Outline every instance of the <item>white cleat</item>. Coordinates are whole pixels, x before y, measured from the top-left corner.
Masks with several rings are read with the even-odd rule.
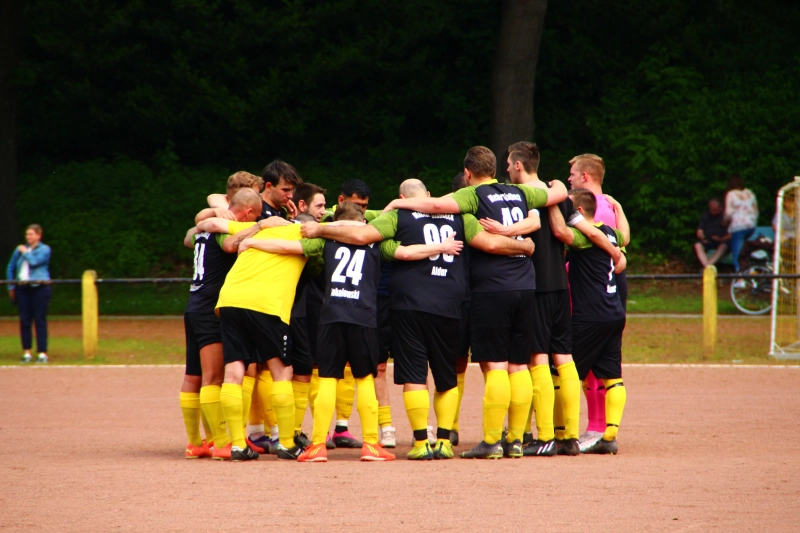
[[[381,436],[380,441],[381,446],[385,448],[396,448],[396,429],[392,426],[387,426],[380,429]]]
[[[580,436],[579,441],[580,452],[583,452],[587,449],[591,447],[603,436],[603,432],[589,431]]]

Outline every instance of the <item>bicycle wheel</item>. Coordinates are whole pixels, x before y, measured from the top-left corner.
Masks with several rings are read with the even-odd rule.
[[[770,311],[772,303],[772,280],[764,279],[736,278],[732,280],[730,292],[732,301],[737,308],[743,313],[753,315],[757,315],[764,314]],[[765,274],[773,274],[770,269],[761,265],[757,265],[749,268],[741,273],[758,275]]]

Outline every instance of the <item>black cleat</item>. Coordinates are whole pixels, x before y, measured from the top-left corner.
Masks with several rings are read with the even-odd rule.
[[[536,457],[541,456],[549,457],[557,455],[557,447],[555,439],[553,439],[546,441],[537,440],[531,441],[531,443],[524,447],[523,455],[527,457],[536,456]]]
[[[460,456],[466,459],[478,458],[479,459],[499,459],[503,457],[503,448],[500,441],[494,444],[489,444],[483,441],[481,441],[476,447],[468,451],[462,452]]]
[[[525,432],[523,435],[522,446],[526,446],[534,441],[532,432]]]
[[[311,440],[307,436],[307,435],[301,432],[296,432],[294,436],[294,441],[295,445],[300,446],[303,448],[306,448],[312,445]]]
[[[588,454],[607,454],[614,455],[618,453],[618,445],[616,439],[609,441],[601,438],[594,444],[585,450],[583,453]]]
[[[459,436],[458,431],[451,430],[450,435],[450,441],[452,446],[457,446],[459,443]]]
[[[256,460],[259,458],[259,454],[252,450],[249,446],[244,446],[246,448],[242,449],[235,447],[231,447],[231,461],[237,462],[238,461],[245,461]]]
[[[565,439],[561,440],[556,440],[557,446],[557,455],[576,456],[580,454],[580,448],[578,439]]]
[[[519,458],[523,456],[523,449],[522,444],[520,440],[515,440],[511,442],[503,441],[502,440],[503,456],[507,458]]]
[[[278,445],[276,450],[278,459],[292,460],[296,461],[297,459],[302,453],[304,451],[303,447],[296,445],[292,448],[288,449],[281,445]]]

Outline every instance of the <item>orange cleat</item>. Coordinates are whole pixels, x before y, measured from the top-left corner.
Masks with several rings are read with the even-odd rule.
[[[254,451],[259,454],[265,454],[265,452],[264,448],[255,444],[248,438],[246,438],[246,444]]]
[[[208,458],[212,457],[212,452],[205,442],[200,446],[195,446],[191,443],[187,444],[185,452],[185,456],[187,459]]]
[[[296,460],[300,462],[327,462],[327,451],[325,442],[320,444],[312,445],[305,449],[305,451]]]
[[[362,447],[362,452],[361,461],[391,461],[395,459],[395,455],[387,451],[379,444],[364,443]]]
[[[230,443],[224,447],[220,449],[215,448],[212,452],[212,459],[219,460],[231,460],[231,445]]]

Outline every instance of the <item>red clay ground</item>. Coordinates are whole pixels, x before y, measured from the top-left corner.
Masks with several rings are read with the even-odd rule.
[[[800,454],[794,445],[800,438],[800,371],[796,368],[718,368],[628,367],[625,371],[629,399],[620,436],[621,454],[613,457],[590,456],[488,461],[455,460],[420,464],[402,459],[386,464],[359,463],[356,451],[333,451],[329,464],[288,464],[268,455],[253,463],[235,464],[181,458],[185,440],[177,399],[182,370],[174,367],[100,368],[0,368],[1,411],[0,430],[6,446],[0,458],[0,530],[13,531],[369,531],[796,531],[800,496]],[[462,412],[462,450],[479,440],[482,379],[476,367],[470,369]],[[398,388],[392,386],[393,415],[404,445],[410,435]],[[358,417],[354,414],[351,426],[358,432]],[[408,445],[397,448],[401,458]]]

